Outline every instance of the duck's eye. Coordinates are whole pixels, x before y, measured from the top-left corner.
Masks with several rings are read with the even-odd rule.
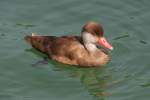
[[[93,30],[93,33],[95,33],[95,35],[99,36],[99,35],[96,30]]]
[[[96,33],[96,34],[99,38],[101,35],[100,33]]]

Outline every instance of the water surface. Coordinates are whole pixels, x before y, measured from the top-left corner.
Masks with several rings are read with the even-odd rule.
[[[87,2],[87,0],[63,0],[59,1],[53,0],[0,0],[0,74],[0,100],[136,100],[150,100],[150,71],[150,52],[149,54],[150,46],[150,31],[149,27],[150,23],[150,13],[149,11],[150,7],[150,0],[92,0]],[[44,35],[79,35],[82,25],[89,21],[95,21],[99,22],[103,25],[105,32],[105,37],[111,42],[115,49],[112,53],[112,60],[108,65],[102,68],[91,68],[85,69],[72,67],[67,65],[63,65],[53,61],[49,61],[48,64],[40,64],[34,68],[32,64],[42,59],[42,56],[34,52],[30,52],[27,50],[31,47],[24,42],[23,37],[34,32]]]

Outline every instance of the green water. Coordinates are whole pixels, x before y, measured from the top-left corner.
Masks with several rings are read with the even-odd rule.
[[[148,0],[77,0],[8,0],[0,0],[0,100],[150,100],[150,36],[150,1]],[[103,25],[105,32],[105,36],[111,43],[114,47],[114,51],[112,53],[112,60],[108,65],[102,68],[92,68],[84,69],[60,64],[56,62],[50,61],[46,64],[40,64],[34,68],[32,64],[42,59],[42,57],[32,52],[26,51],[31,47],[24,42],[23,37],[34,32],[44,35],[78,35],[83,24],[92,20],[99,22]]]

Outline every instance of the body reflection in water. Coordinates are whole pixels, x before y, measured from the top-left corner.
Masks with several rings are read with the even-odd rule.
[[[42,60],[44,61],[39,61],[31,65],[35,65],[33,66],[35,67],[42,64],[51,64],[55,67],[53,67],[54,71],[63,71],[67,72],[67,73],[69,77],[78,78],[80,79],[80,81],[85,88],[86,89],[90,92],[88,93],[93,96],[98,98],[98,100],[105,100],[105,97],[112,95],[108,92],[107,91],[107,81],[111,79],[111,76],[106,66],[93,68],[81,68],[74,66],[67,65],[59,63],[54,61],[48,60],[48,57],[46,60],[46,55],[43,54],[34,49],[27,49],[29,50],[25,50],[31,52],[45,59]]]

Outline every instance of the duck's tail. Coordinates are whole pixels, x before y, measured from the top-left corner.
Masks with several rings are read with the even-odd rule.
[[[37,35],[34,33],[33,32],[31,36],[25,36],[24,38],[27,42],[28,43],[34,48],[35,48],[41,51],[41,52],[48,53],[48,51],[50,48],[51,42],[47,36],[41,36]]]

